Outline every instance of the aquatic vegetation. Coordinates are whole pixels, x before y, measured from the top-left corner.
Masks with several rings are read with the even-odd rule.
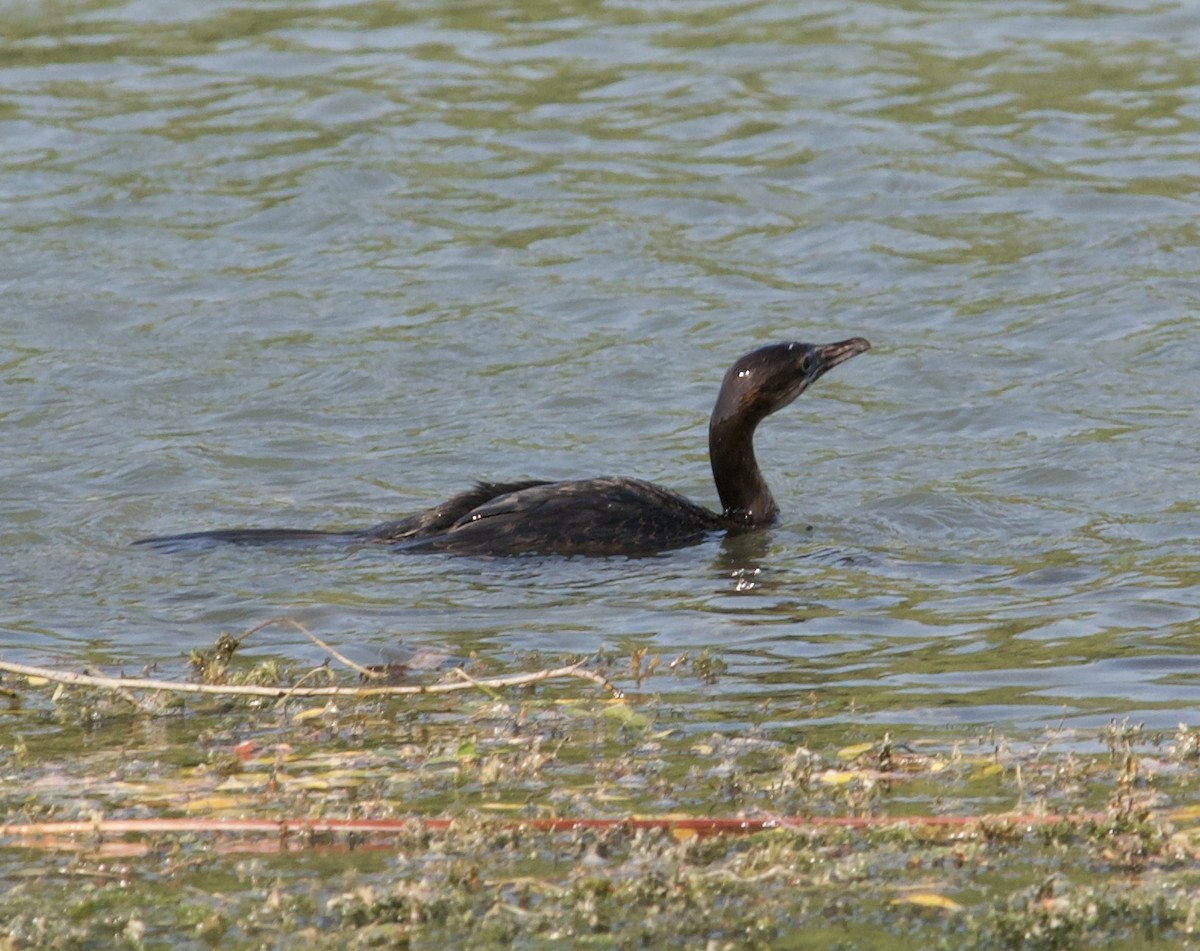
[[[1096,735],[1052,729],[1029,736],[873,733],[849,714],[831,718],[820,697],[798,698],[814,722],[797,736],[793,709],[780,727],[745,694],[721,694],[719,716],[711,690],[728,673],[716,652],[677,658],[608,654],[583,659],[591,679],[531,677],[539,671],[485,669],[486,663],[386,672],[389,685],[416,688],[399,696],[365,690],[364,671],[302,670],[282,657],[244,661],[233,638],[189,660],[193,683],[270,686],[274,693],[187,694],[163,701],[154,690],[6,675],[9,707],[0,723],[0,759],[4,772],[0,837],[0,932],[12,947],[201,944],[247,947],[306,941],[315,947],[418,945],[543,947],[566,941],[597,946],[874,947],[905,941],[926,947],[1063,948],[1179,939],[1192,934],[1200,908],[1199,742],[1190,726],[1161,737],[1117,721]],[[469,689],[438,694],[438,682],[466,684]],[[337,683],[341,696],[304,696]]]

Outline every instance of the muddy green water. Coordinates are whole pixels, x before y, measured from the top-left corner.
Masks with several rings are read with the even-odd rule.
[[[834,715],[882,724],[1095,724],[1126,715],[1167,727],[1194,716],[1200,693],[1200,349],[1195,341],[1200,290],[1200,17],[1174,3],[540,3],[142,3],[8,3],[0,13],[0,644],[9,659],[119,662],[132,671],[281,613],[341,645],[431,647],[501,660],[642,646],[667,655],[711,645],[731,667],[710,693],[714,720],[725,696],[769,698],[779,719],[817,692]],[[639,474],[715,505],[705,446],[706,418],[725,366],[750,347],[777,339],[832,340],[861,333],[875,345],[763,427],[758,451],[784,513],[779,529],[750,542],[708,544],[654,559],[473,561],[363,553],[233,551],[168,556],[127,547],[138,535],[236,525],[357,526],[430,504],[477,479]],[[289,630],[258,634],[258,650],[319,658]]]

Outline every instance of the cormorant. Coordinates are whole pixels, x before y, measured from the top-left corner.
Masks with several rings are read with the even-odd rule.
[[[631,477],[604,477],[573,481],[482,482],[428,510],[363,529],[342,532],[287,529],[244,529],[209,531],[141,539],[134,543],[173,549],[209,542],[249,545],[320,542],[388,545],[400,552],[440,552],[477,555],[558,554],[601,555],[644,555],[694,544],[718,531],[743,532],[774,524],[780,512],[756,461],[752,441],[757,426],[765,417],[788,405],[831,368],[869,349],[868,340],[858,337],[830,344],[782,343],[761,347],[739,358],[726,372],[708,425],[710,462],[722,508],[718,514],[666,488]]]

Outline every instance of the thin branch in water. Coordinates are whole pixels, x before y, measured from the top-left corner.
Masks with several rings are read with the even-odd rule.
[[[149,713],[153,712],[151,706],[131,693],[125,688],[115,688],[113,692],[136,709],[143,713]],[[89,668],[85,668],[85,673],[92,675],[97,675]]]
[[[370,680],[387,680],[387,675],[378,671],[374,671],[351,660],[316,635],[302,623],[290,617],[280,616],[257,626],[246,632],[243,638],[267,625],[274,624],[289,624],[306,636],[315,644],[345,666],[353,670],[363,677]]]
[[[378,686],[342,685],[327,687],[314,687],[247,685],[221,685],[138,678],[117,677],[61,671],[0,660],[0,670],[30,678],[36,678],[69,685],[94,687],[115,690],[152,690],[188,694],[200,694],[224,696],[254,696],[275,699],[290,697],[331,697],[358,698],[426,695],[458,692],[473,689],[500,689],[528,685],[549,680],[571,678],[586,680],[598,685],[618,699],[625,695],[599,673],[585,669],[579,664],[509,676],[422,685]]]

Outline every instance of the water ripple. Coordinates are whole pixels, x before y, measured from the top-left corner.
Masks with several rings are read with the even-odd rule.
[[[1193,708],[1200,579],[1194,319],[1200,117],[1200,30],[1182,6],[970,3],[520,4],[117,4],[97,2],[0,13],[7,45],[0,71],[0,169],[6,216],[0,259],[4,517],[3,628],[11,648],[155,659],[285,611],[347,639],[448,645],[452,653],[718,647],[733,663],[720,691],[822,697],[868,722],[1016,722],[1129,714],[1167,722]],[[704,448],[706,416],[723,368],[745,348],[779,338],[831,339],[865,334],[875,348],[763,428],[759,452],[785,513],[780,529],[748,545],[726,541],[648,561],[419,562],[374,553],[149,555],[125,547],[136,534],[228,524],[355,525],[423,506],[480,478],[638,473],[712,502]],[[261,650],[292,649],[290,634],[265,631]]]

